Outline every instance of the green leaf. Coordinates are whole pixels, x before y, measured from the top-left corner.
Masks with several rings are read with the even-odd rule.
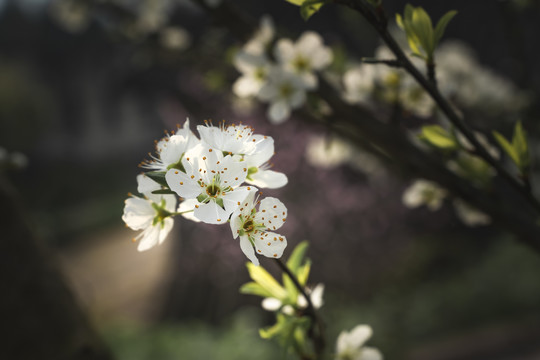
[[[444,149],[454,149],[458,147],[455,137],[445,129],[438,125],[430,125],[422,127],[421,136],[431,144],[439,148]]]
[[[161,185],[168,188],[169,187],[165,179],[165,174],[167,173],[163,172],[151,171],[152,172],[147,172],[144,174]]]
[[[522,172],[526,173],[529,166],[529,153],[527,141],[525,132],[522,126],[521,121],[518,121],[515,127],[512,142],[513,147],[519,159],[519,163],[518,166]]]
[[[434,49],[433,29],[431,20],[429,16],[422,7],[417,7],[412,14],[411,24],[412,30],[418,38],[419,42],[426,53],[428,57],[432,57]]]
[[[273,297],[273,295],[272,294],[257,283],[253,282],[250,282],[245,284],[240,287],[240,293],[244,294],[255,295],[263,297]]]
[[[297,271],[301,264],[304,258],[306,252],[309,245],[307,241],[303,241],[297,245],[291,254],[287,262],[288,267],[293,273],[297,275]]]
[[[297,273],[297,277],[300,284],[304,286],[306,285],[309,276],[311,265],[311,260],[307,259],[305,264],[301,267],[299,269]]]
[[[434,42],[435,46],[437,46],[441,39],[443,35],[448,24],[457,13],[457,11],[453,10],[451,10],[441,17],[436,26],[434,33]]]
[[[250,262],[247,265],[248,270],[251,278],[271,295],[270,297],[273,297],[282,300],[287,298],[287,293],[285,289],[261,266],[257,266]]]
[[[301,5],[300,11],[302,18],[306,21],[322,7],[326,1],[327,0],[305,0]]]
[[[396,13],[396,22],[399,27],[404,30],[405,30],[405,27],[404,22],[401,15],[398,13]]]
[[[305,0],[285,0],[288,1],[290,3],[295,4],[293,5],[301,6],[302,4]]]
[[[517,152],[515,150],[512,144],[509,143],[507,139],[502,136],[501,134],[496,131],[493,131],[493,135],[496,140],[500,145],[502,148],[510,157],[519,168],[519,156]]]
[[[424,57],[420,49],[420,42],[412,27],[412,20],[414,11],[414,7],[410,4],[406,4],[404,11],[404,17],[397,15],[396,20],[398,23],[401,22],[402,26],[406,33],[408,43],[413,55],[417,56],[421,58],[425,58]]]

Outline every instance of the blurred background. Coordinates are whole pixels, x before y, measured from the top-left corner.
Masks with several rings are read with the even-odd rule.
[[[0,0],[0,144],[3,175],[18,194],[18,201],[34,236],[53,250],[49,255],[58,264],[79,304],[116,359],[275,359],[283,356],[277,345],[259,338],[257,329],[272,324],[273,315],[260,308],[260,298],[238,294],[239,287],[249,280],[245,267],[247,261],[227,226],[210,226],[179,219],[164,245],[140,254],[131,240],[136,233],[125,227],[121,219],[127,192],[136,190],[137,165],[154,151],[153,142],[189,118],[193,130],[206,119],[247,124],[275,140],[274,168],[288,175],[289,183],[284,189],[264,191],[266,196],[278,196],[289,209],[289,218],[282,230],[289,240],[290,249],[302,240],[310,240],[308,256],[313,262],[310,284],[325,283],[325,304],[321,311],[326,323],[330,350],[338,333],[365,322],[375,329],[370,344],[379,348],[388,359],[540,359],[540,256],[494,226],[468,227],[447,203],[438,212],[404,207],[401,195],[410,183],[367,153],[354,152],[353,160],[314,161],[309,151],[314,137],[329,136],[326,130],[295,118],[276,126],[267,122],[264,105],[239,99],[230,90],[239,75],[232,64],[232,56],[246,39],[236,39],[225,27],[217,25],[201,6],[188,0]],[[417,1],[435,20],[451,8],[460,12],[447,29],[446,40],[456,42],[490,76],[482,88],[489,94],[464,104],[461,110],[475,120],[474,127],[509,130],[519,118],[531,133],[539,131],[537,98],[540,90],[539,48],[540,6],[537,1],[460,1],[445,2]],[[251,2],[243,0],[233,4],[258,22],[262,15],[270,14],[279,33],[295,39],[305,30],[317,30],[335,53],[334,70],[343,72],[349,62],[372,56],[380,44],[376,35],[358,15],[340,7],[326,6],[306,23],[300,18],[298,8],[280,0]],[[388,14],[404,11],[405,1],[383,1]],[[273,262],[262,260],[262,265],[277,275]],[[420,123],[414,115],[405,121]],[[14,323],[7,327],[17,328],[25,325]]]

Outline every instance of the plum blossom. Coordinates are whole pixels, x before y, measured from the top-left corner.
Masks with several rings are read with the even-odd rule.
[[[171,168],[179,168],[181,164],[180,161],[185,152],[196,146],[199,142],[199,140],[189,128],[189,119],[184,123],[183,127],[178,129],[176,133],[168,134],[156,144],[156,150],[158,157],[151,155],[151,160],[143,162],[140,166],[146,169],[157,171],[166,171]]]
[[[336,353],[335,360],[382,360],[383,356],[378,349],[364,346],[364,344],[372,335],[372,328],[368,325],[358,325],[349,332],[343,330],[338,337],[336,347]]]
[[[281,123],[289,118],[292,109],[296,109],[303,105],[306,100],[306,93],[307,87],[304,81],[294,73],[286,71],[278,67],[272,67],[268,80],[259,91],[257,96],[261,101],[271,103],[267,113],[268,117],[272,123],[277,124]]]
[[[344,96],[347,101],[351,103],[366,103],[370,98],[375,87],[375,82],[377,74],[375,66],[369,65],[362,65],[351,68],[343,74],[343,83],[345,88],[345,92]]]
[[[255,198],[255,191],[251,191],[247,197],[240,204],[238,208],[232,215],[230,225],[234,239],[240,237],[240,246],[243,252],[253,264],[259,265],[259,261],[255,255],[257,253],[272,258],[280,258],[287,244],[286,237],[270,231],[276,230],[280,228],[286,220],[287,214],[287,210],[283,203],[277,199],[272,197],[268,197],[259,202]],[[260,204],[257,211],[256,204]]]
[[[403,192],[402,200],[405,206],[409,208],[415,208],[425,204],[429,210],[434,211],[438,210],[443,205],[443,201],[447,194],[446,190],[440,187],[436,183],[422,179],[418,179],[409,187]]]
[[[285,69],[299,75],[309,90],[316,88],[318,81],[313,71],[321,70],[328,66],[332,61],[333,55],[331,49],[324,46],[321,36],[316,33],[311,31],[307,31],[302,34],[295,44],[289,39],[280,39],[276,44],[274,51],[274,55],[280,65]]]
[[[134,230],[143,230],[133,241],[139,241],[138,251],[144,251],[164,242],[174,223],[172,217],[176,209],[176,198],[172,195],[162,195],[152,194],[152,191],[161,189],[161,186],[143,174],[137,176],[138,186],[138,191],[144,195],[144,197],[132,196],[125,201],[124,212],[122,218],[128,227]]]
[[[185,154],[181,161],[184,171],[173,168],[166,173],[165,178],[171,190],[175,192],[181,197],[187,199],[195,199],[193,216],[203,222],[213,224],[221,224],[226,223],[230,215],[235,211],[251,190],[258,190],[253,187],[240,186],[244,181],[247,175],[247,167],[234,159],[231,155],[224,156],[222,152],[207,146],[199,145]]]

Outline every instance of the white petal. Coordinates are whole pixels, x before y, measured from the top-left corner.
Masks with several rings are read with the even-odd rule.
[[[148,228],[151,224],[156,213],[152,206],[150,201],[137,197],[130,197],[125,202],[124,212],[122,218],[125,223],[129,227],[134,230],[139,230]]]
[[[252,154],[244,158],[248,162],[249,166],[253,166],[258,167],[269,161],[272,156],[273,156],[275,151],[274,146],[274,141],[272,137],[259,135],[254,135],[253,138],[255,140],[256,146]]]
[[[383,360],[383,358],[382,354],[378,349],[370,347],[363,347],[360,351],[360,356],[357,358],[360,360]]]
[[[306,95],[305,91],[301,90],[296,90],[292,95],[289,100],[289,105],[290,103],[291,108],[295,109],[301,106],[305,103],[306,99]],[[315,76],[313,74],[313,79],[316,80]]]
[[[171,230],[174,224],[174,220],[169,217],[165,219],[162,227],[160,228],[158,245],[163,243]],[[159,224],[156,226],[160,226]]]
[[[299,52],[303,54],[310,55],[316,50],[322,46],[322,39],[320,35],[315,32],[311,31],[305,31],[300,37],[297,41],[296,46]]]
[[[233,93],[239,97],[244,98],[256,95],[259,91],[263,85],[263,82],[259,81],[252,77],[247,75],[241,77],[237,79],[233,85]]]
[[[229,214],[233,213],[239,206],[238,203],[246,202],[245,201],[246,198],[251,191],[257,191],[258,189],[253,186],[249,186],[245,187],[240,187],[232,191],[228,192],[222,196],[223,202],[224,208],[225,206],[225,211]]]
[[[258,172],[251,175],[251,180],[246,180],[246,182],[257,186],[261,188],[267,188],[274,189],[282,187],[288,183],[288,180],[286,175],[282,173],[271,170],[262,170],[260,168]]]
[[[139,244],[137,248],[139,252],[145,251],[157,245],[159,241],[160,230],[159,226],[150,226],[140,234],[136,239],[139,240]]]
[[[194,216],[194,212],[195,206],[199,204],[199,201],[196,199],[187,199],[183,201],[182,201],[179,206],[177,211],[180,212],[186,212],[186,213],[182,214],[183,217],[189,220],[196,222],[200,222],[200,220]],[[185,211],[188,211],[191,210],[191,212],[187,212]]]
[[[310,296],[313,306],[317,309],[323,306],[323,302],[324,284],[318,284],[312,291],[310,295]]]
[[[257,254],[261,254],[267,257],[274,258],[279,258],[282,256],[283,252],[287,245],[287,241],[285,237],[279,234],[271,232],[258,231],[257,233],[252,235],[253,240]]]
[[[202,204],[198,205],[199,207],[194,210],[194,216],[203,222],[211,224],[223,224],[227,222],[230,213],[228,213],[222,208],[213,201],[206,204]]]
[[[236,212],[232,215],[231,219],[230,224],[231,231],[234,239],[236,239],[239,235],[240,230],[243,228],[243,224],[244,224],[240,217],[240,215]]]
[[[295,53],[294,45],[290,39],[280,39],[276,44],[274,50],[274,55],[278,62],[282,63],[286,63],[294,57]]]
[[[240,247],[243,252],[246,256],[254,265],[259,266],[259,261],[256,256],[252,245],[247,235],[240,237]]]
[[[283,122],[289,118],[290,114],[290,110],[289,105],[284,101],[283,100],[272,103],[268,110],[267,115],[272,123],[279,124]]]
[[[273,298],[269,297],[264,299],[263,300],[261,304],[262,308],[268,311],[275,311],[279,310],[282,305],[282,301],[276,298]]]
[[[271,230],[275,230],[281,227],[286,220],[287,214],[287,209],[283,203],[279,199],[271,197],[268,197],[263,199],[260,203],[259,210],[255,216],[255,221],[258,223],[263,223],[267,229]]]
[[[200,195],[202,191],[200,186],[197,182],[198,179],[196,175],[191,176],[196,176],[192,179],[191,177],[177,169],[171,169],[166,173],[165,178],[171,190],[175,192],[180,196],[187,199],[191,199],[195,198]]]
[[[348,342],[350,347],[358,349],[372,336],[372,328],[368,325],[359,325],[353,328],[349,334]]]
[[[141,194],[147,195],[153,191],[161,189],[161,185],[160,185],[156,182],[147,176],[143,174],[139,174],[137,177],[137,182],[138,184],[137,191]]]

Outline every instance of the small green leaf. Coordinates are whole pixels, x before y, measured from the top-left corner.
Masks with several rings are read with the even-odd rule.
[[[245,294],[253,295],[257,295],[263,297],[270,297],[274,296],[272,294],[257,283],[253,282],[250,282],[245,284],[240,287],[240,293]]]
[[[527,172],[529,165],[529,153],[527,141],[525,132],[522,126],[521,121],[518,121],[515,127],[512,142],[513,147],[519,159],[519,163],[518,166],[523,173]]]
[[[431,20],[429,16],[422,7],[417,7],[413,12],[411,22],[412,29],[419,41],[422,47],[428,56],[428,58],[432,56],[434,50],[433,33],[433,29]]]
[[[434,40],[435,46],[437,46],[441,39],[448,24],[457,13],[457,11],[453,10],[451,10],[441,17],[436,26],[434,33]]]
[[[500,145],[502,148],[510,157],[519,168],[519,157],[512,144],[505,138],[499,133],[497,131],[493,131],[493,135],[496,140]]]
[[[404,30],[405,30],[405,27],[404,22],[401,15],[398,13],[396,13],[396,22],[399,27]]]
[[[300,11],[302,18],[306,21],[314,14],[315,14],[326,1],[327,0],[305,0],[301,5]]]
[[[147,176],[158,183],[159,184],[168,188],[169,187],[166,181],[165,176],[166,173],[164,172],[150,171],[152,172],[146,172],[145,175]]]
[[[293,5],[301,6],[302,4],[305,0],[285,0],[288,1],[290,3],[295,4]]]
[[[261,266],[257,266],[252,263],[248,263],[247,266],[251,278],[271,295],[270,297],[273,297],[282,300],[287,298],[287,293],[285,289]]]
[[[297,276],[299,283],[304,286],[306,285],[309,276],[311,265],[311,260],[307,259],[305,264],[301,267],[298,269]]]
[[[297,274],[297,271],[301,264],[304,258],[306,252],[309,245],[307,241],[303,241],[297,245],[291,254],[287,262],[287,265],[291,271],[295,274]]]
[[[439,148],[444,149],[454,149],[458,147],[455,137],[445,129],[438,125],[430,125],[422,127],[421,136],[431,144]]]

